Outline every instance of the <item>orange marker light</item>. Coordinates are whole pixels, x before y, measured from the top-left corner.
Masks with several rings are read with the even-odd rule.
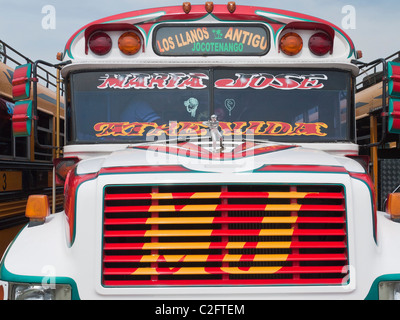
[[[230,2],[228,2],[227,6],[228,10],[230,13],[234,13],[236,9],[236,3],[232,1]]]
[[[395,219],[400,219],[400,193],[390,193],[387,202],[387,212]]]
[[[183,11],[187,14],[189,14],[191,10],[191,3],[189,2],[184,2],[182,8],[183,6]]]
[[[141,46],[141,40],[139,36],[136,33],[132,32],[125,32],[125,33],[121,35],[118,41],[118,44],[120,51],[127,55],[133,55],[137,53],[140,50]]]
[[[28,199],[25,214],[26,217],[30,219],[31,222],[37,225],[38,224],[42,224],[50,213],[49,201],[47,195],[30,195]]]
[[[213,2],[206,2],[205,6],[206,10],[208,13],[212,13],[214,8],[214,6]]]
[[[289,32],[282,37],[280,41],[280,49],[286,54],[290,56],[292,56],[296,55],[302,50],[303,44],[302,38],[296,33],[293,32]]]

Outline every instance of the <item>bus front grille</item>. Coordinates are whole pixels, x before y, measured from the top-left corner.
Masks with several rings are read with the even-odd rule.
[[[170,185],[148,186],[109,186],[105,188],[104,201],[102,285],[111,287],[140,286],[251,285],[344,285],[348,282],[348,259],[345,194],[342,186],[332,185],[242,185]]]

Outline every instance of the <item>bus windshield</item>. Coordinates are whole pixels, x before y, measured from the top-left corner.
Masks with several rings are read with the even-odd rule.
[[[351,136],[350,124],[351,108],[351,76],[349,72],[334,70],[290,69],[238,69],[214,68],[210,69],[115,70],[111,71],[79,72],[71,75],[72,104],[69,106],[72,117],[70,140],[80,143],[90,143],[109,142],[120,143],[181,137],[210,136],[207,122],[214,113],[217,117],[220,132],[224,136],[253,134],[254,138],[290,142],[320,142],[349,141]]]

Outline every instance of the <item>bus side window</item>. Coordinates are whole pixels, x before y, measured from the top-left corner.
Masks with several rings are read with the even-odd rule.
[[[37,127],[38,140],[41,145],[53,146],[53,115],[38,110],[38,118]],[[52,161],[52,150],[50,149],[38,148],[38,146],[35,150],[35,159],[37,160]]]
[[[9,103],[2,99],[0,99],[0,155],[11,156],[13,155],[13,147],[12,124],[11,120],[12,116],[12,110],[9,109]]]

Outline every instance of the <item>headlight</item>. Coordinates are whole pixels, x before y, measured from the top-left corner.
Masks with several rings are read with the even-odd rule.
[[[9,283],[9,300],[71,300],[71,285],[61,284],[47,285],[28,283]]]
[[[400,281],[383,281],[379,283],[379,300],[400,300]]]

